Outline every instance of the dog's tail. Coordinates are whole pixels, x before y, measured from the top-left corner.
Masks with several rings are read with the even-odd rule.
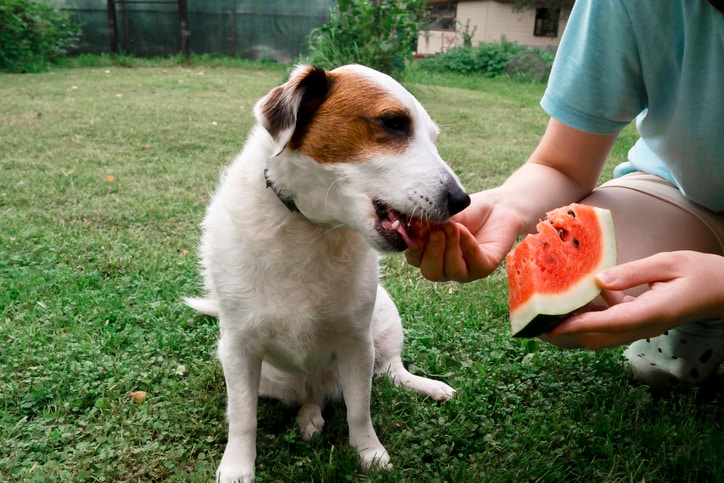
[[[210,316],[214,317],[218,317],[219,311],[219,305],[217,300],[209,298],[185,297],[183,299],[185,304],[197,311]]]

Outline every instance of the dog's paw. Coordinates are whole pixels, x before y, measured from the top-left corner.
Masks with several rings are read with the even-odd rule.
[[[249,483],[253,482],[255,477],[253,467],[251,470],[239,467],[235,467],[231,465],[225,465],[222,463],[217,470],[216,475],[216,483]]]
[[[361,450],[359,451],[360,461],[360,468],[365,471],[389,470],[393,468],[389,461],[390,459],[389,454],[383,446],[380,446],[374,449],[370,448]]]
[[[428,396],[437,401],[446,401],[452,398],[456,391],[451,387],[443,382],[434,380],[430,380],[430,385],[428,389]]]
[[[254,481],[255,477],[255,446],[247,447],[247,451],[244,451],[244,445],[235,440],[230,440],[225,451],[216,473],[216,483],[250,483]]]
[[[404,372],[393,375],[395,383],[416,391],[421,394],[437,401],[446,401],[454,396],[455,390],[444,382],[414,375],[404,370]]]
[[[304,440],[308,441],[323,430],[325,422],[322,416],[320,406],[309,402],[301,407],[297,415],[297,420],[300,431]]]

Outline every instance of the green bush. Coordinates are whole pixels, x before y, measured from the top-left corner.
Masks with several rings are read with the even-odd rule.
[[[554,54],[549,51],[527,47],[520,44],[502,39],[500,43],[481,43],[476,47],[457,47],[419,61],[419,66],[423,69],[435,72],[450,72],[466,74],[479,74],[486,77],[496,77],[508,73],[515,77],[536,80],[545,80],[552,64]],[[522,63],[519,59],[525,59],[526,63]],[[511,69],[511,60],[515,68]]]
[[[38,72],[47,70],[49,63],[55,62],[66,55],[68,51],[76,47],[80,34],[80,27],[71,21],[71,14],[43,1],[29,0],[0,0],[0,71],[21,73],[26,72]]]
[[[414,53],[419,32],[426,13],[424,0],[340,0],[337,7],[331,9],[329,22],[315,29],[310,35],[308,41],[308,53],[300,57],[299,61],[313,64],[328,69],[350,63],[360,63],[397,77],[399,76]]]

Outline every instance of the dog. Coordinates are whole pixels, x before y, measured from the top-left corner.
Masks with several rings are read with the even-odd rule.
[[[441,158],[435,144],[439,129],[418,101],[391,77],[361,65],[347,65],[331,71],[301,64],[292,71],[288,81],[272,90],[253,107],[257,122],[240,153],[226,170],[203,218],[200,254],[206,297],[185,299],[190,308],[219,318],[218,356],[224,372],[228,404],[228,442],[217,471],[217,482],[248,482],[254,480],[258,396],[267,396],[301,407],[296,418],[303,437],[308,440],[323,429],[322,409],[327,401],[343,399],[346,406],[350,444],[359,452],[361,469],[390,467],[389,456],[372,427],[370,412],[372,373],[385,374],[395,383],[438,401],[448,400],[455,391],[445,383],[409,374],[401,362],[403,331],[397,308],[378,281],[378,253],[400,252],[420,240],[419,222],[442,222],[471,203],[455,174]]]

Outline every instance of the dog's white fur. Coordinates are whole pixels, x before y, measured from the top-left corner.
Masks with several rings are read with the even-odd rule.
[[[306,66],[297,67],[286,84],[276,88],[258,102],[254,110],[258,122],[237,159],[228,167],[206,213],[200,250],[207,297],[185,299],[192,308],[219,317],[221,336],[217,347],[227,386],[229,431],[227,446],[217,472],[217,482],[253,481],[256,452],[257,399],[260,394],[301,406],[297,421],[305,439],[323,430],[322,408],[328,400],[343,398],[347,409],[350,444],[359,451],[362,468],[389,466],[389,455],[376,436],[369,414],[372,372],[386,374],[396,383],[439,401],[449,399],[455,391],[445,383],[412,375],[401,364],[403,332],[397,309],[385,290],[378,283],[378,254],[374,251],[401,251],[399,228],[388,219],[382,226],[375,199],[397,211],[440,222],[464,207],[468,200],[454,174],[439,156],[435,144],[438,129],[417,100],[389,76],[355,64],[326,72]],[[299,212],[289,210],[274,191],[295,202]]]

